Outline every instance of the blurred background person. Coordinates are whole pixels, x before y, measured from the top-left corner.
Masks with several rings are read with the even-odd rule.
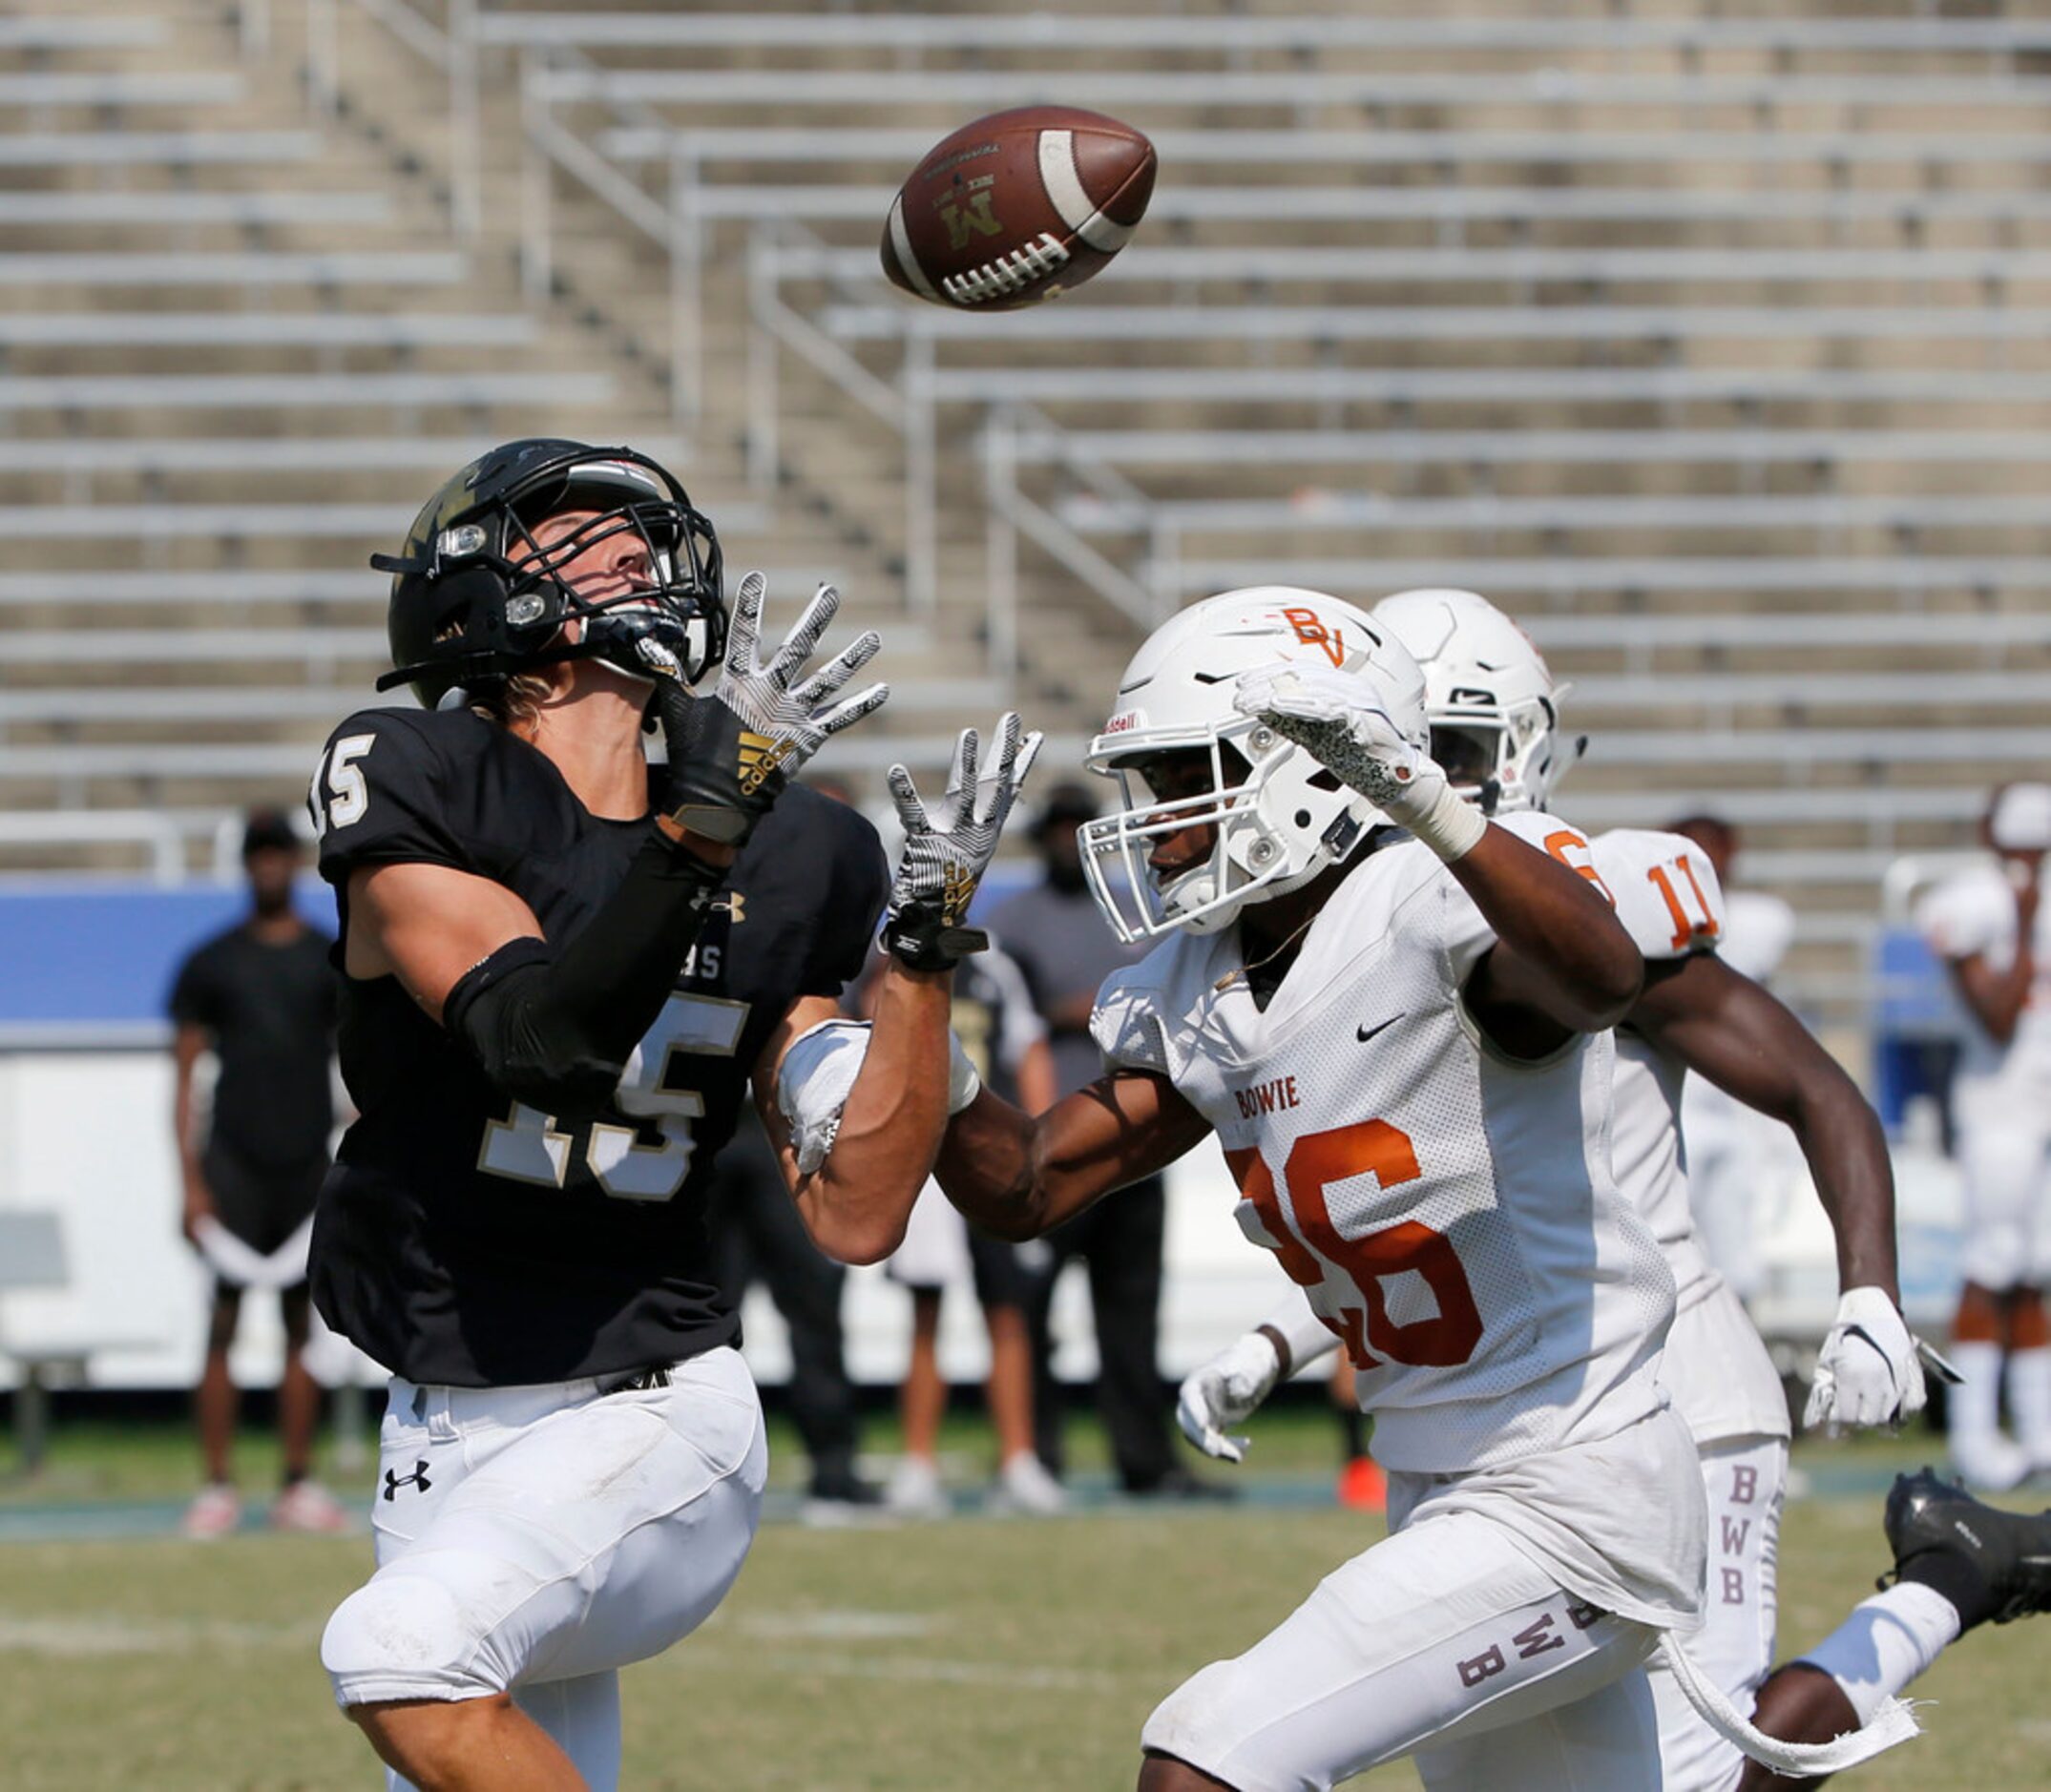
[[[997,1481],[989,1505],[994,1510],[1044,1515],[1063,1510],[1066,1495],[1036,1452],[1034,1363],[1029,1317],[1052,1270],[1052,1255],[1039,1240],[1016,1245],[972,1227],[930,1181],[912,1214],[904,1243],[887,1263],[887,1273],[911,1296],[912,1326],[908,1367],[899,1401],[904,1452],[887,1489],[887,1505],[908,1517],[943,1516],[951,1508],[939,1463],[939,1436],[950,1392],[939,1364],[938,1338],[945,1290],[970,1281],[984,1315],[991,1353],[985,1398],[998,1450]],[[1037,1114],[1054,1103],[1057,1082],[1046,1031],[1017,966],[995,945],[963,963],[955,976],[952,1024],[978,1075],[1003,1097]]]
[[[1785,1130],[1736,1100],[1702,1075],[1687,1076],[1683,1098],[1683,1134],[1698,1231],[1709,1260],[1742,1300],[1749,1302],[1758,1292],[1763,1273],[1756,1236],[1767,1211],[1764,1196],[1777,1158],[1786,1159],[1791,1142]],[[1780,896],[1738,886],[1732,879],[1742,841],[1736,825],[1712,814],[1695,814],[1672,823],[1668,830],[1694,842],[1712,867],[1724,892],[1728,917],[1717,948],[1721,958],[1745,976],[1769,987],[1795,936],[1795,913]]]
[[[1052,1364],[1051,1308],[1061,1268],[1079,1259],[1087,1269],[1099,1364],[1096,1396],[1123,1491],[1140,1496],[1229,1496],[1229,1490],[1195,1477],[1176,1457],[1170,1424],[1172,1398],[1161,1381],[1157,1354],[1165,1224],[1165,1184],[1158,1176],[1134,1184],[1046,1236],[1053,1261],[1031,1311],[1036,1364],[1035,1420],[1039,1458],[1057,1478],[1065,1471],[1064,1402]],[[1100,1075],[1102,1063],[1088,1026],[1097,992],[1110,972],[1145,955],[1142,948],[1120,946],[1108,929],[1086,884],[1077,841],[1078,829],[1100,811],[1088,787],[1071,781],[1051,788],[1031,836],[1041,860],[1041,881],[994,908],[989,926],[1020,969],[1050,1039],[1057,1097],[1073,1093]]]
[[[2015,781],[1994,792],[1980,832],[1994,858],[1960,871],[1933,889],[1918,906],[1917,924],[1950,975],[1970,1018],[1951,1094],[1965,1202],[1964,1279],[1953,1328],[1953,1358],[1964,1381],[1949,1394],[1950,1448],[1954,1466],[1971,1484],[2000,1490],[2051,1465],[2051,1330],[2047,1330],[2043,1289],[2051,1274],[2051,931],[2040,903],[2043,858],[2051,844],[2051,783]],[[2004,1350],[2014,1441],[1999,1428],[1999,1404]]]
[[[182,1227],[213,1273],[204,1364],[195,1401],[205,1483],[182,1520],[186,1535],[207,1539],[235,1530],[241,1514],[231,1461],[239,1396],[228,1364],[246,1285],[278,1284],[287,1352],[278,1400],[284,1479],[269,1513],[272,1525],[290,1530],[333,1531],[347,1528],[343,1509],[310,1475],[321,1392],[304,1361],[311,1313],[305,1275],[306,1231],[326,1169],[334,1116],[332,1073],[337,993],[328,935],[303,919],[291,902],[303,846],[283,813],[262,809],[248,816],[241,850],[251,906],[239,922],[196,948],[178,968],[168,1005],[174,1027],[174,1131],[183,1188]],[[209,1052],[219,1064],[204,1125],[196,1071]]]

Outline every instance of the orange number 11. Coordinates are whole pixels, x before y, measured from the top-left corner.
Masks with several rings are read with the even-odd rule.
[[[1685,852],[1672,862],[1685,879],[1701,915],[1700,921],[1691,920],[1664,865],[1654,865],[1647,870],[1647,878],[1661,891],[1675,928],[1670,944],[1676,950],[1685,947],[1694,939],[1713,940],[1721,930],[1687,856]]]

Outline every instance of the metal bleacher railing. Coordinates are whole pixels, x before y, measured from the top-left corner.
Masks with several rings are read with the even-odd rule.
[[[262,129],[279,168],[304,166],[366,48],[356,15],[414,54],[447,106],[410,109],[446,185],[448,238],[365,252],[345,233],[377,211],[377,194],[175,192],[199,234],[117,254],[43,234],[0,253],[0,285],[57,281],[248,293],[231,329],[197,304],[0,314],[0,347],[125,347],[134,370],[79,372],[27,359],[0,375],[0,414],[76,412],[86,429],[0,444],[0,470],[63,477],[0,511],[21,540],[82,541],[104,491],[122,492],[136,561],[96,575],[90,600],[138,648],[158,635],[150,611],[217,597],[275,619],[250,655],[297,640],[322,669],[362,644],[366,616],[312,608],[361,594],[322,573],[241,564],[295,536],[355,549],[390,512],[358,494],[228,513],[202,474],[429,466],[493,405],[606,403],[631,377],[543,356],[530,368],[406,359],[450,344],[520,352],[596,237],[626,244],[679,431],[741,432],[754,492],[770,506],[824,407],[849,437],[885,552],[900,548],[914,619],[987,568],[982,682],[1047,673],[1018,655],[1020,607],[1045,597],[1047,560],[1138,627],[1208,586],[1287,577],[1369,597],[1401,583],[1470,582],[1510,600],[1581,676],[1582,698],[1614,719],[1663,702],[1671,725],[1606,724],[1608,757],[1729,753],[1732,810],[1768,827],[1825,805],[1799,767],[1830,771],[1829,802],[1876,852],[1893,826],[1969,814],[1988,754],[2043,749],[2019,711],[2045,695],[2051,548],[2033,513],[2051,394],[2051,18],[1637,15],[1099,14],[534,10],[480,0],[301,0],[310,131]],[[1036,98],[1132,110],[1171,166],[1139,252],[1059,306],[986,322],[904,303],[883,285],[871,242],[896,176],[967,112]],[[195,116],[22,133],[0,147],[26,184],[0,200],[0,224],[46,215],[28,170],[262,165],[254,143]],[[1899,698],[1987,710],[1933,754],[1944,790],[1875,794],[1856,779],[1894,752],[1864,713]],[[452,301],[485,224],[518,234],[528,312]],[[0,712],[22,779],[57,777],[57,672]],[[240,75],[67,75],[69,94],[225,104]],[[157,762],[283,764],[297,748],[184,739]],[[286,405],[345,436],[266,442],[229,409]],[[1578,802],[1591,819],[1664,820],[1664,801],[1593,781]],[[346,248],[205,233],[298,218],[342,235]],[[1755,717],[1798,708],[1844,722],[1789,746]],[[136,713],[175,722],[201,699],[172,685],[137,694]],[[203,373],[174,358],[230,339],[262,358]],[[90,736],[71,764],[134,767],[143,748]],[[1942,661],[1942,698],[1898,683],[1925,649]],[[179,547],[212,540],[229,564],[198,585]],[[39,592],[0,579],[31,652]],[[269,43],[273,7],[243,0],[244,46]],[[273,699],[223,691],[222,712],[259,720]],[[147,419],[129,443],[94,434],[125,407]],[[142,209],[137,194],[88,193],[106,219]],[[283,372],[283,356],[326,350],[350,361]],[[1788,880],[1832,878],[1774,844]],[[1852,920],[1831,909],[1805,917],[1811,939]],[[1869,656],[1833,671],[1826,650],[1851,640]]]

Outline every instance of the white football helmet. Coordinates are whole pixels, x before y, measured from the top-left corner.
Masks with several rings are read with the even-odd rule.
[[[1527,635],[1504,613],[1476,593],[1455,589],[1414,589],[1392,595],[1375,606],[1371,618],[1406,647],[1424,672],[1434,756],[1446,767],[1455,791],[1489,814],[1545,808],[1553,783],[1579,759],[1585,737],[1563,755],[1559,738],[1559,706],[1572,685],[1555,683],[1546,662]],[[1479,777],[1458,776],[1473,765]]]
[[[1092,771],[1120,781],[1122,808],[1081,827],[1078,840],[1093,894],[1120,939],[1129,943],[1183,927],[1204,934],[1228,927],[1245,905],[1295,889],[1351,852],[1366,833],[1388,822],[1369,801],[1342,783],[1305,750],[1233,706],[1234,687],[1242,673],[1309,658],[1359,675],[1401,731],[1423,748],[1428,737],[1424,677],[1406,651],[1358,608],[1320,593],[1287,587],[1258,587],[1227,593],[1187,608],[1155,632],[1137,653],[1120,679],[1117,708],[1094,741],[1086,762]],[[1212,789],[1200,795],[1164,802],[1148,780],[1149,761],[1196,749],[1209,753]],[[1203,824],[1216,829],[1210,858],[1158,886],[1146,861],[1159,839]]]

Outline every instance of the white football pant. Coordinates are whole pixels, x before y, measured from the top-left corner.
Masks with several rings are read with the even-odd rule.
[[[1963,1184],[1965,1230],[1960,1267],[1965,1278],[1995,1292],[2051,1281],[2051,1095],[2012,1086],[2005,1078],[1970,1084],[1962,1079],[1955,1094],[1958,1123],[1958,1155]]]
[[[1661,1634],[1645,1624],[1601,1613],[1570,1595],[1492,1519],[1472,1511],[1425,1517],[1336,1569],[1287,1620],[1245,1655],[1203,1669],[1156,1709],[1142,1732],[1142,1746],[1172,1756],[1243,1792],[1320,1792],[1378,1763],[1413,1753],[1427,1788],[1517,1787],[1517,1792],[1639,1792],[1660,1783],[1657,1723],[1643,1663]]]
[[[372,1504],[378,1571],[330,1618],[321,1649],[339,1704],[477,1698],[506,1692],[562,1746],[595,1792],[617,1786],[620,1758],[617,1669],[659,1653],[705,1621],[735,1580],[756,1532],[766,1469],[766,1448],[757,1390],[738,1351],[722,1347],[673,1366],[668,1386],[603,1392],[596,1380],[492,1389],[421,1386],[394,1378],[381,1434],[380,1480]]]
[[[1751,1715],[1759,1687],[1772,1668],[1777,1613],[1777,1548],[1789,1448],[1785,1438],[1749,1437],[1717,1442],[1700,1447],[1708,1514],[1707,1576],[1703,1626],[1685,1637],[1689,1657],[1744,1715]],[[1690,1705],[1661,1659],[1647,1667],[1658,1715],[1664,1792],[1731,1792],[1745,1768],[1745,1756],[1713,1731]]]

